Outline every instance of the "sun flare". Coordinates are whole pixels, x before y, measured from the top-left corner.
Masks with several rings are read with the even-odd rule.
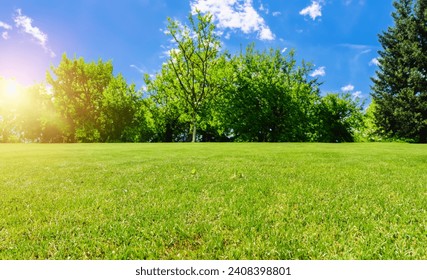
[[[2,89],[4,96],[5,96],[9,99],[19,99],[20,96],[22,91],[22,86],[15,80],[11,79],[7,79],[2,81],[2,85],[1,89]]]
[[[18,93],[18,86],[16,82],[14,81],[9,81],[8,83],[7,81],[6,90],[6,94],[10,96],[16,96]]]

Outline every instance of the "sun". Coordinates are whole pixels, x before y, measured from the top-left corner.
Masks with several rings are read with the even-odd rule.
[[[5,96],[9,99],[15,100],[19,99],[20,95],[21,95],[22,89],[21,85],[15,80],[13,79],[7,79],[2,81],[2,86],[1,88],[3,92],[4,96]]]
[[[17,97],[19,94],[19,87],[18,83],[14,80],[7,80],[6,83],[6,95],[13,98]]]

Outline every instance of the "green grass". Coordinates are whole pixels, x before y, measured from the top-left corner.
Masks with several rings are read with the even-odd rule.
[[[138,144],[0,145],[0,259],[427,259],[427,146],[390,143],[359,144]]]

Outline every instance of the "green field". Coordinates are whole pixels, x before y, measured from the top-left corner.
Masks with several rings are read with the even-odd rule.
[[[236,144],[32,144],[0,145],[0,259],[427,259],[427,146],[391,143],[333,144]]]

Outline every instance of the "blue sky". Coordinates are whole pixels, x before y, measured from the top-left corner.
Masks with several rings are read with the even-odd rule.
[[[169,47],[169,38],[164,33],[168,17],[185,22],[189,13],[196,8],[214,15],[216,25],[222,34],[223,47],[233,53],[237,53],[241,47],[254,41],[259,49],[271,47],[283,50],[295,48],[298,58],[315,64],[315,70],[311,74],[324,83],[321,87],[322,92],[332,92],[347,91],[364,98],[369,97],[371,81],[377,67],[376,60],[380,46],[377,35],[391,25],[392,0],[207,0],[132,0],[112,1],[90,0],[56,1],[40,0],[36,1],[0,0],[0,76],[13,79],[25,85],[43,81],[50,66],[58,64],[63,53],[71,57],[84,57],[87,62],[100,59],[113,61],[115,73],[122,73],[128,82],[134,82],[139,87],[143,85],[142,73],[155,74],[167,58],[165,54]]]

